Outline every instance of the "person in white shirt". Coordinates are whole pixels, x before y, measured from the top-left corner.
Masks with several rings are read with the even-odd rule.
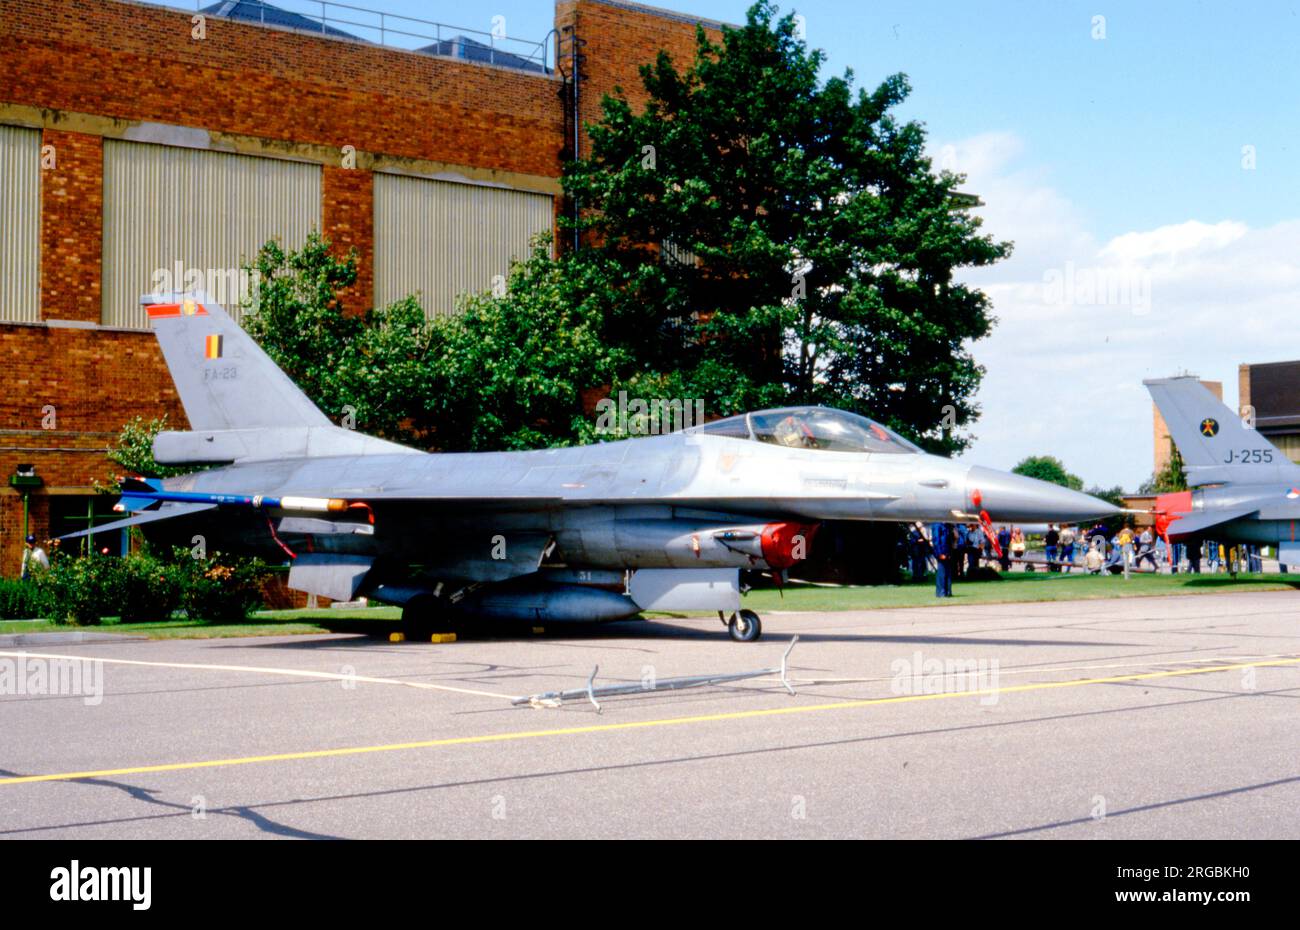
[[[21,578],[25,580],[30,578],[34,569],[38,567],[42,570],[46,570],[50,567],[48,557],[43,549],[36,545],[36,536],[28,535],[25,541],[25,548],[22,555],[21,572]]]

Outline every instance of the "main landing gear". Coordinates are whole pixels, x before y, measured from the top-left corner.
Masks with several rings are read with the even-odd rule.
[[[719,618],[728,628],[728,632],[732,639],[738,642],[752,642],[758,640],[762,634],[762,628],[760,618],[754,611],[745,609],[727,616],[719,611]]]
[[[408,639],[427,641],[432,634],[454,632],[457,618],[440,599],[430,594],[420,594],[408,601],[402,611],[401,622],[402,630]]]

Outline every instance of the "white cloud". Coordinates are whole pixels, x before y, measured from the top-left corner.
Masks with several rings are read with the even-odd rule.
[[[1099,251],[1102,257],[1123,263],[1161,257],[1175,259],[1181,256],[1204,254],[1221,249],[1247,234],[1249,228],[1243,223],[1228,221],[1212,224],[1191,220],[1178,224],[1163,226],[1151,231],[1126,233],[1111,240]]]
[[[972,271],[963,276],[989,293],[998,321],[992,336],[973,345],[974,355],[988,370],[977,399],[983,410],[967,460],[1007,469],[1028,454],[1055,454],[1088,483],[1133,489],[1152,472],[1152,407],[1141,380],[1185,372],[1224,382],[1228,404],[1237,402],[1237,365],[1300,357],[1300,343],[1291,336],[1300,284],[1300,219],[1256,230],[1236,221],[1208,222],[1189,217],[1149,230],[1133,230],[1102,244],[1090,232],[1080,210],[1051,186],[1045,175],[1019,166],[1024,146],[1012,133],[989,133],[951,145],[951,167],[970,176],[964,188],[980,195],[987,205],[979,210],[989,234],[1017,243],[1011,258],[991,268]]]

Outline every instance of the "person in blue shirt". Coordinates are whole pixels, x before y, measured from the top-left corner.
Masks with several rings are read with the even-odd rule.
[[[965,577],[975,578],[980,565],[981,549],[987,545],[984,530],[977,524],[970,524],[967,528],[967,545],[966,554]]]
[[[967,525],[959,523],[952,527],[953,535],[953,544],[949,559],[949,570],[950,578],[958,578],[962,577],[964,567],[966,550],[969,543]]]
[[[952,597],[952,573],[955,563],[959,557],[955,544],[955,534],[950,524],[936,522],[930,525],[931,548],[936,560],[936,597]]]
[[[1059,533],[1055,525],[1049,523],[1047,531],[1044,537],[1045,545],[1045,554],[1047,570],[1051,572],[1059,571],[1060,567],[1058,563],[1058,549]]]
[[[922,523],[918,521],[910,529],[908,543],[912,581],[921,581],[926,573],[927,567],[928,545]]]

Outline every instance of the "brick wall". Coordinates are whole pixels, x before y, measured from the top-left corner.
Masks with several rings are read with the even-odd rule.
[[[203,41],[191,39],[191,14],[112,0],[5,0],[0,26],[0,86],[4,101],[49,109],[163,123],[338,148],[349,144],[361,150],[546,176],[557,176],[563,119],[554,78],[413,54],[366,44],[339,41],[208,17]]]
[[[102,137],[45,129],[41,145],[52,147],[53,166],[42,171],[40,248],[42,265],[40,278],[42,318],[98,322],[101,314],[101,260],[103,197]]]
[[[189,427],[153,334],[24,325],[0,325],[0,462],[0,575],[15,575],[21,560],[21,496],[7,485],[19,463],[32,463],[46,486],[32,496],[31,531],[43,539],[49,530],[47,494],[88,490],[95,480],[103,481],[115,472],[103,453],[126,422],[138,415],[150,418],[166,415],[170,424],[182,429]]]
[[[647,99],[639,72],[639,65],[653,63],[660,49],[668,52],[678,70],[684,70],[694,61],[696,46],[696,23],[704,24],[708,37],[716,43],[721,38],[717,23],[687,15],[641,7],[634,4],[596,0],[561,0],[556,7],[556,27],[574,26],[585,43],[580,52],[586,57],[582,67],[579,99],[581,119],[584,125],[600,121],[601,97],[621,89],[635,111],[643,107]]]
[[[359,257],[357,282],[340,296],[349,311],[361,312],[373,305],[373,173],[364,169],[324,166],[322,181],[322,231],[330,239],[334,253],[343,256],[355,247]]]

